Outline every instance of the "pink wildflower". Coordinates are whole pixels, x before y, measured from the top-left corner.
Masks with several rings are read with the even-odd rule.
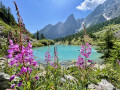
[[[51,64],[56,70],[57,68],[57,66],[55,62],[51,62]]]
[[[83,67],[84,61],[84,59],[82,57],[78,56],[77,63],[76,61],[77,67]]]
[[[27,72],[27,68],[26,67],[22,67],[21,72],[22,73],[23,73]]]
[[[22,86],[22,81],[19,81],[18,87]]]
[[[51,61],[51,56],[48,50],[45,54],[45,60],[47,63]]]
[[[39,80],[39,77],[37,76],[34,78],[37,80]]]
[[[13,89],[15,85],[16,84],[12,84],[11,87]]]
[[[15,77],[15,75],[13,75],[10,77],[10,81],[12,81]]]
[[[91,53],[91,45],[88,43],[86,43],[85,46],[81,45],[81,49],[80,52],[83,57],[79,56],[78,57],[77,62],[76,63],[77,67],[87,67],[88,65],[87,66],[87,61],[85,63],[85,59],[86,61],[88,57],[89,59],[89,57]],[[92,60],[88,60],[88,62],[92,62]],[[86,59],[82,58],[85,57]]]

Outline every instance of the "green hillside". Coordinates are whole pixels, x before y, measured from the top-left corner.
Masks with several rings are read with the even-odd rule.
[[[114,32],[112,33],[116,33],[119,29],[120,31],[120,24],[117,24],[113,25],[115,24],[111,24],[107,26],[106,26],[100,31],[93,33],[96,37],[103,37],[106,31],[110,29]]]
[[[119,30],[120,30],[120,17],[118,17],[113,19],[112,19],[108,21],[95,25],[88,28],[86,28],[86,33],[93,39],[95,39],[100,36],[104,35],[105,32],[106,31],[109,29],[112,29],[114,33],[115,32]],[[80,44],[82,44],[78,41],[81,40],[82,41],[84,31],[83,33],[83,30],[81,30],[81,31],[77,33],[66,37],[55,39],[56,42],[59,42],[64,44],[68,43],[66,44],[74,44],[73,41],[74,43],[75,41],[75,45]],[[103,31],[104,33],[102,33]],[[78,42],[80,43],[77,43]]]
[[[1,20],[0,20],[0,25],[1,27],[0,28],[1,28],[1,30],[2,30],[3,34],[6,39],[8,37],[8,32],[13,32],[13,33],[16,33],[15,30],[17,30],[17,35],[20,29],[19,29],[19,27],[16,25],[16,26],[11,26],[7,24]],[[30,37],[35,37],[30,32],[25,29],[25,31],[27,31],[28,33],[24,33],[24,31],[22,31],[24,34],[29,35]],[[2,27],[3,27],[3,28]]]

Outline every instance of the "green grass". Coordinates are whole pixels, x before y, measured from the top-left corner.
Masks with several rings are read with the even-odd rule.
[[[7,38],[8,36],[8,32],[13,32],[14,34],[16,29],[19,33],[20,28],[17,26],[11,26],[7,24],[1,20],[0,21],[0,25],[4,27],[4,29],[2,29],[3,31],[4,36]],[[31,37],[32,39],[33,35],[28,31],[28,33],[24,33],[23,31],[23,33]],[[26,29],[26,31],[27,31],[27,30]],[[18,35],[19,35],[19,34],[18,33]]]
[[[110,29],[112,29],[113,32],[115,32],[119,30],[120,30],[120,24],[114,24],[116,25],[111,24],[109,25],[104,27],[102,30],[95,33],[93,34],[97,37],[100,36],[98,37],[103,37],[106,31]]]
[[[12,27],[0,20],[0,25],[4,27],[5,28],[4,31],[11,31],[9,30],[13,28]]]

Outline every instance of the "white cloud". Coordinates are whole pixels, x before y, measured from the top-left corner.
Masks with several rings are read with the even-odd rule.
[[[78,6],[76,8],[83,11],[89,10],[93,10],[95,8],[100,4],[104,3],[106,0],[86,0],[83,2]]]

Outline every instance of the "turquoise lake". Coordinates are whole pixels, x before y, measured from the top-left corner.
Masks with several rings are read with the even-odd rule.
[[[33,48],[33,53],[36,61],[42,62],[43,63],[45,59],[45,54],[48,49],[49,49],[51,56],[52,57],[53,57],[54,49],[55,46],[57,47],[57,50],[60,63],[61,62],[68,61],[77,60],[77,58],[80,54],[80,51],[77,50],[80,50],[81,46],[79,45],[80,46],[76,45],[78,46],[72,45],[52,45],[50,47],[46,46],[43,47]],[[92,47],[92,54],[90,56],[90,60],[93,60],[93,62],[99,63],[103,61],[99,58],[102,54],[97,52],[95,49],[95,47]]]

